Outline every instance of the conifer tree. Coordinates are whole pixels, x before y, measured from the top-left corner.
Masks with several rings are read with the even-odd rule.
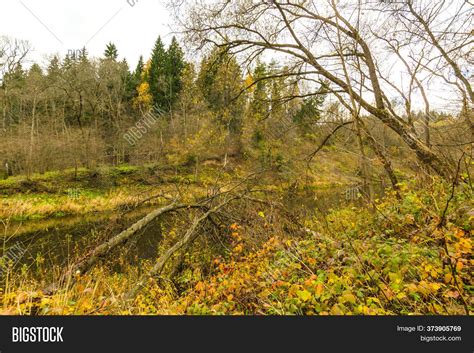
[[[139,59],[138,63],[135,70],[133,74],[134,78],[138,85],[140,83],[141,77],[144,70],[144,60],[142,54]]]
[[[135,70],[128,75],[127,79],[126,96],[127,100],[132,101],[138,96],[138,89],[141,83],[141,79],[144,68],[143,56],[140,56],[138,63]]]
[[[118,56],[118,52],[117,48],[115,44],[111,42],[109,42],[106,47],[104,54],[104,55],[106,59],[117,60]]]
[[[198,84],[203,95],[206,100],[209,107],[215,114],[217,122],[228,129],[229,134],[235,137],[239,137],[242,131],[242,120],[244,105],[244,96],[241,94],[243,89],[242,75],[240,67],[235,57],[229,54],[227,50],[222,48],[216,48],[209,56],[203,60],[198,79]]]
[[[60,75],[61,70],[60,65],[60,61],[58,57],[59,56],[54,56],[51,60],[48,66],[47,71],[47,76],[51,78],[55,78]]]
[[[168,89],[166,96],[169,107],[172,107],[176,101],[182,89],[182,74],[185,67],[184,54],[178,42],[174,36],[166,54],[166,71],[165,75],[168,81],[166,86]]]
[[[85,64],[83,63],[88,63],[88,52],[86,48],[87,47],[83,47],[80,52],[78,60],[79,62]]]
[[[153,104],[158,108],[165,110],[169,108],[166,97],[167,92],[166,87],[166,71],[167,57],[165,48],[160,36],[158,38],[152,52],[150,68],[149,67],[148,82],[151,96],[153,97]]]
[[[252,99],[250,103],[250,112],[254,118],[258,121],[266,118],[269,112],[270,106],[269,107],[268,86],[268,82],[265,78],[267,75],[267,69],[265,64],[261,62],[258,62],[253,74],[252,77],[254,85],[252,86],[253,90]]]

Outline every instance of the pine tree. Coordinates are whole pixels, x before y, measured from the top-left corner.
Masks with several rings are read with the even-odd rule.
[[[111,42],[109,42],[106,47],[104,54],[104,56],[106,59],[115,60],[113,61],[117,60],[118,56],[118,52],[117,48],[115,44]]]
[[[133,102],[133,101],[138,95],[138,89],[141,83],[141,79],[144,68],[143,56],[140,56],[136,69],[132,72],[131,72],[127,75],[126,94],[126,99],[129,101]]]
[[[34,63],[31,67],[28,73],[28,76],[32,76],[30,75],[41,77],[43,75],[41,67],[36,63]]]
[[[88,52],[86,48],[87,47],[83,47],[80,52],[78,60],[82,63],[88,63]]]
[[[171,107],[176,101],[182,89],[182,74],[185,67],[184,54],[176,38],[173,36],[172,41],[166,54],[167,58],[166,61],[166,71],[165,75],[168,81],[167,87],[168,91],[166,95],[168,106]]]
[[[152,51],[151,62],[148,77],[148,82],[150,93],[153,98],[153,103],[155,107],[164,110],[168,110],[169,108],[166,95],[167,95],[166,84],[167,80],[166,75],[167,57],[165,48],[160,36],[158,38]]]
[[[55,78],[59,76],[61,71],[60,62],[58,56],[54,56],[51,60],[48,66],[47,71],[47,76],[51,78]]]
[[[254,82],[252,99],[250,105],[250,111],[253,117],[258,121],[260,121],[266,118],[269,112],[270,107],[269,103],[268,90],[268,82],[265,78],[267,75],[267,69],[265,63],[258,62],[252,76]]]
[[[74,59],[71,55],[67,54],[64,59],[62,63],[62,68],[65,72],[66,71],[72,68],[74,64]]]
[[[141,55],[138,62],[137,66],[133,74],[135,82],[137,83],[137,85],[140,83],[142,74],[144,70],[144,63],[143,56]]]

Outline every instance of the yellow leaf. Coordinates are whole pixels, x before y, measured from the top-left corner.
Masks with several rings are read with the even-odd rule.
[[[344,303],[349,302],[347,303],[355,304],[356,302],[356,298],[353,294],[349,293],[347,293],[342,296],[342,298]]]
[[[407,297],[405,293],[402,292],[397,295],[397,299],[401,300],[406,298]]]
[[[444,276],[444,280],[446,284],[450,284],[452,282],[453,278],[452,274],[451,273],[448,273]]]
[[[430,283],[430,286],[433,292],[437,292],[441,287],[442,286],[438,283]]]
[[[297,295],[303,302],[307,302],[307,301],[311,300],[312,296],[312,294],[306,290],[302,290],[304,291],[297,291]]]
[[[331,314],[334,315],[339,316],[344,315],[344,312],[340,309],[338,305],[334,305],[331,310]]]

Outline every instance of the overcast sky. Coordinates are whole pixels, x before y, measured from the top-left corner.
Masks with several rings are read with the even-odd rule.
[[[131,66],[135,65],[140,54],[148,57],[159,34],[167,44],[171,39],[170,19],[167,11],[159,0],[54,0],[0,0],[1,7],[0,34],[30,41],[35,51],[28,59],[44,63],[45,56],[57,53],[63,56],[67,54],[69,50],[76,50],[85,46],[91,56],[102,56],[106,45],[110,41],[114,42],[118,48],[120,58],[126,57]]]
[[[0,34],[15,38],[28,40],[32,45],[34,50],[28,58],[30,63],[37,62],[45,66],[49,57],[53,54],[59,54],[62,58],[71,50],[78,50],[85,46],[90,56],[97,57],[102,56],[107,43],[111,41],[117,45],[120,59],[125,57],[133,70],[141,54],[147,59],[159,34],[167,44],[171,41],[172,33],[172,19],[163,4],[163,0],[19,0],[0,0],[1,7]],[[441,87],[430,87],[430,94],[435,103],[441,107],[446,108],[447,102],[453,102],[452,96]],[[421,103],[421,99],[415,99],[415,103]]]

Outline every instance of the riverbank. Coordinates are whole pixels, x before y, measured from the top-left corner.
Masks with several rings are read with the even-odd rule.
[[[271,206],[236,209],[216,234],[204,232],[194,245],[172,259],[166,268],[165,277],[151,278],[131,302],[124,297],[134,286],[138,278],[151,269],[157,257],[183,234],[182,218],[163,218],[149,230],[150,234],[119,251],[106,262],[101,262],[88,273],[75,278],[73,282],[62,282],[54,274],[48,278],[56,278],[58,288],[52,293],[44,292],[45,282],[25,272],[17,270],[9,274],[1,295],[4,314],[104,315],[111,314],[199,314],[214,315],[227,314],[272,315],[276,314],[337,315],[424,314],[453,315],[472,310],[472,279],[470,275],[472,246],[473,214],[472,190],[463,183],[452,198],[450,186],[438,180],[426,181],[401,184],[401,201],[391,191],[369,207],[352,203],[322,210],[315,209],[313,214],[294,212],[298,226],[291,230]],[[147,257],[141,257],[133,248],[138,244],[149,251]],[[160,229],[160,241],[152,246],[149,239],[157,239],[156,229]],[[59,275],[58,268],[48,270]]]

